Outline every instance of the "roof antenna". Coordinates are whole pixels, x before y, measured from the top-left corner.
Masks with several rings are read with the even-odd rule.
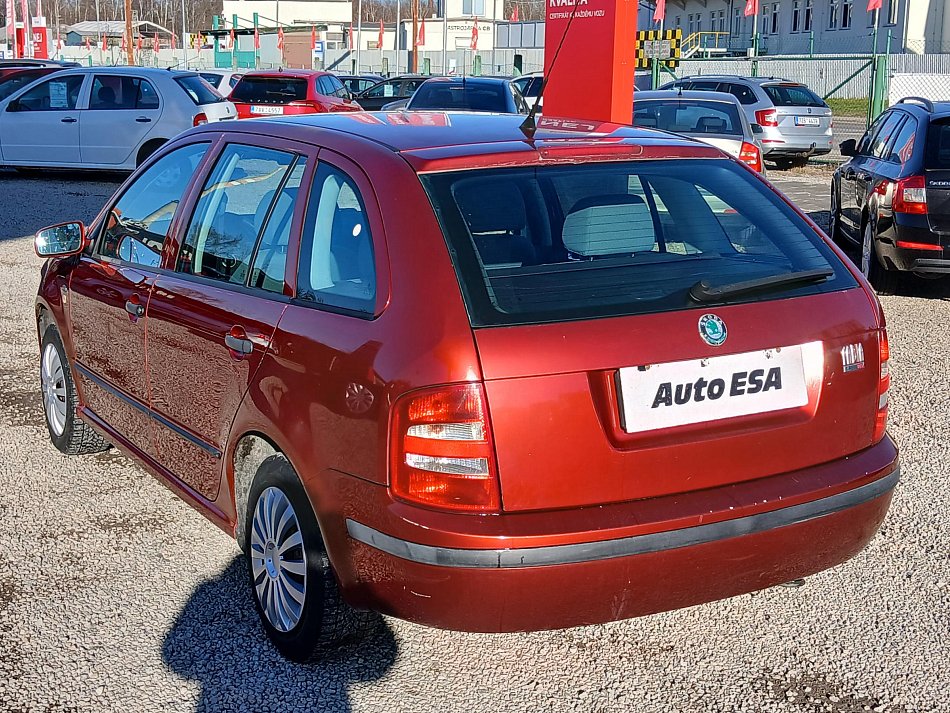
[[[539,108],[541,105],[544,92],[557,61],[561,49],[572,24],[580,0],[575,0],[564,31],[555,52],[550,66],[542,78],[542,82],[536,99],[526,118],[519,127],[521,131],[526,137],[529,142],[533,142],[537,127],[535,118]]]

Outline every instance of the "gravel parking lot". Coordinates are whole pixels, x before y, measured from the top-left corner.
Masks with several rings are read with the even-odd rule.
[[[903,478],[884,526],[867,551],[841,567],[811,578],[800,588],[778,588],[685,610],[608,625],[522,635],[474,635],[444,632],[385,618],[375,638],[320,665],[300,667],[282,661],[265,640],[248,597],[237,545],[118,452],[75,458],[64,458],[48,443],[39,396],[37,347],[31,319],[39,266],[27,233],[65,218],[91,218],[117,185],[114,177],[63,175],[41,178],[0,172],[0,533],[0,711],[318,710],[323,711],[777,711],[855,713],[866,711],[950,711],[950,526],[950,286],[927,283],[907,295],[884,298],[892,349],[891,432],[902,448]],[[773,179],[822,223],[827,221],[827,176],[774,174]]]

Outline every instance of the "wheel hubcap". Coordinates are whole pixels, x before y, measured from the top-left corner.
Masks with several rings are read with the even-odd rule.
[[[870,275],[872,249],[872,233],[870,225],[868,225],[865,230],[864,237],[862,244],[861,266],[862,272],[866,277]]]
[[[52,344],[48,344],[44,350],[41,362],[41,387],[47,421],[52,431],[57,437],[62,435],[65,429],[67,413],[65,375],[63,365],[58,352]]]
[[[835,231],[837,220],[837,198],[836,193],[832,190],[831,201],[829,228],[830,238],[835,239]]]
[[[294,628],[301,618],[305,600],[307,579],[306,558],[298,520],[291,504],[285,494],[275,486],[265,490],[258,499],[253,516],[250,553],[255,592],[267,621],[278,631],[287,632]]]

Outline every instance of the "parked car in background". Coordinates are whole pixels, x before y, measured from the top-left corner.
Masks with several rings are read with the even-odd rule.
[[[72,61],[62,61],[46,59],[20,58],[16,59],[0,59],[0,77],[6,71],[19,69],[30,68],[50,67],[62,69],[66,68],[79,67],[80,63]]]
[[[199,75],[216,89],[223,96],[228,97],[233,88],[243,75],[243,72],[237,72],[229,70],[203,70],[199,70]]]
[[[522,75],[513,80],[514,85],[516,86],[530,109],[539,101],[539,96],[543,83],[543,75],[540,71]],[[543,97],[540,97],[541,104],[538,108],[538,113],[541,113],[543,109]]]
[[[427,80],[405,104],[405,109],[412,111],[467,111],[501,113],[527,114],[529,109],[513,81],[507,78],[489,77],[436,77]],[[391,110],[402,107],[386,107]]]
[[[236,118],[236,109],[196,73],[139,67],[90,67],[67,69],[38,79],[0,102],[0,165],[23,167],[56,167],[131,170],[140,164],[165,142],[195,125]]]
[[[654,91],[637,91],[634,96],[633,125],[641,127],[659,129],[694,138],[717,147],[761,173],[765,171],[761,148],[755,131],[762,133],[761,128],[750,124],[735,95],[717,92],[675,91]]]
[[[830,235],[839,243],[860,246],[859,267],[878,292],[889,293],[899,288],[902,278],[911,275],[929,278],[950,277],[950,102],[935,102],[908,96],[882,113],[858,143],[852,139],[840,144],[841,154],[850,158],[835,171],[832,181]]]
[[[19,68],[7,70],[0,69],[0,100],[4,99],[12,94],[19,89],[39,78],[55,72],[61,71],[62,67],[33,67],[29,68]]]
[[[325,71],[288,69],[271,71],[256,71],[245,73],[231,92],[230,98],[234,103],[240,118],[249,118],[270,115],[289,115],[345,111],[360,111],[361,107],[351,100],[349,92],[336,75]]]
[[[382,75],[365,74],[363,75],[336,75],[337,77],[354,97],[364,91],[374,86],[384,79]]]
[[[679,88],[686,90],[726,92],[736,96],[751,122],[763,128],[761,143],[767,159],[782,169],[806,163],[809,157],[829,154],[833,145],[833,122],[832,111],[824,101],[804,84],[774,77],[744,77],[728,75],[704,75],[683,78],[665,85],[660,89]]]
[[[414,93],[430,76],[424,75],[413,75],[409,74],[391,78],[378,83],[356,96],[355,100],[367,111],[377,111],[382,109],[384,105],[397,101],[410,98]]]
[[[588,133],[569,120],[526,141],[519,115],[408,112],[287,117],[204,126],[176,138],[127,181],[88,228],[75,222],[39,231],[35,249],[45,257],[36,304],[42,399],[51,442],[67,455],[118,447],[243,545],[249,589],[268,636],[283,654],[299,662],[327,652],[342,636],[368,628],[363,608],[446,629],[505,633],[587,625],[679,608],[777,585],[840,564],[863,549],[884,519],[899,475],[897,446],[886,436],[888,345],[881,307],[863,279],[806,217],[755,174],[711,146],[674,135],[603,123]]]

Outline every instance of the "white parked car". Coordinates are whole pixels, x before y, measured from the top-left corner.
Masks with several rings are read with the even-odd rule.
[[[163,144],[188,128],[205,123],[237,118],[235,107],[196,73],[137,67],[92,67],[69,69],[42,77],[0,102],[0,165],[19,167],[48,167],[133,170]]]
[[[203,69],[197,72],[201,77],[215,88],[222,96],[227,97],[230,95],[231,91],[243,75],[243,72],[236,72],[231,70],[209,69]]]

